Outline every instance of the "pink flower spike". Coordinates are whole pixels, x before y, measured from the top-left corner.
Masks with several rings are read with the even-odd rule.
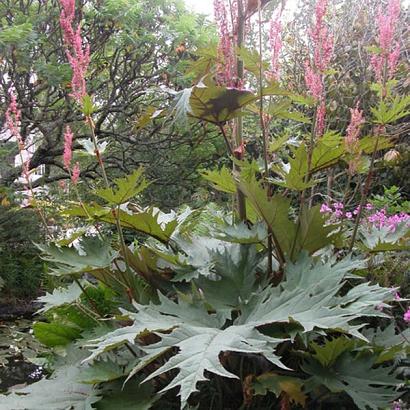
[[[79,182],[78,181],[80,174],[80,167],[79,162],[76,162],[73,168],[72,173],[72,178],[71,176],[72,181],[75,185]]]
[[[315,133],[316,131],[316,136],[320,137],[323,135],[325,128],[326,107],[324,100],[322,100],[322,101],[317,109],[316,118],[316,126]]]
[[[322,79],[321,75],[317,73],[311,68],[310,64],[307,60],[304,65],[305,69],[305,82],[308,89],[311,94],[316,100],[320,100],[322,96],[323,92],[323,88]]]
[[[83,46],[83,40],[81,36],[81,28],[79,24],[76,31],[73,26],[75,15],[75,0],[59,0],[62,7],[60,18],[60,24],[63,34],[64,41],[66,48],[66,54],[72,69],[73,74],[71,83],[72,93],[71,95],[80,103],[82,102],[82,98],[87,94],[86,87],[85,77],[90,60],[90,49],[89,45]]]
[[[219,84],[231,87],[237,87],[236,59],[234,46],[235,42],[235,37],[234,33],[236,30],[238,11],[236,2],[231,3],[231,21],[229,21],[226,0],[214,0],[214,14],[218,29],[219,39],[218,52],[218,56],[217,79]]]
[[[387,75],[389,80],[394,76],[400,56],[400,48],[398,44],[394,45],[394,39],[401,8],[400,0],[390,0],[386,11],[379,8],[377,17],[378,31],[378,37],[377,42],[380,49],[380,53],[376,54],[371,57],[371,64],[377,81],[381,82],[383,77],[383,69],[387,66],[388,70]]]
[[[400,56],[400,45],[398,44],[397,43],[395,49],[391,52],[389,53],[388,58],[388,70],[389,68],[388,76],[390,79],[393,78],[396,71]]]
[[[269,76],[274,80],[279,81],[279,57],[282,46],[281,29],[282,31],[281,19],[282,9],[280,9],[275,11],[274,17],[271,19],[270,24],[269,38],[271,53],[271,70]]]
[[[73,134],[69,126],[66,126],[66,131],[64,135],[64,145],[63,162],[66,169],[69,170],[71,166],[72,154],[72,148]]]
[[[19,145],[20,151],[24,149],[24,143],[21,136],[20,131],[20,126],[21,112],[17,105],[17,100],[15,95],[13,91],[9,91],[10,103],[7,110],[5,114],[6,122],[6,126],[10,132],[10,134],[16,138]]]
[[[363,125],[365,121],[363,117],[363,111],[359,109],[359,102],[357,102],[356,107],[352,109],[350,109],[351,117],[350,123],[348,127],[347,126],[347,131],[345,141],[346,147],[348,152],[355,153],[359,139],[360,129],[362,125]]]
[[[410,322],[410,307],[405,313],[403,317],[404,321],[409,322]]]

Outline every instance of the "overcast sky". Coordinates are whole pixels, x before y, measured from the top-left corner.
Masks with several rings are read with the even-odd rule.
[[[197,12],[202,13],[209,15],[213,18],[213,0],[185,0],[186,4],[193,10]],[[286,7],[290,12],[294,12],[297,6],[298,0],[288,0],[286,3]],[[410,0],[402,0],[402,5],[406,8],[410,6]]]
[[[192,9],[197,12],[207,14],[211,16],[213,16],[213,0],[185,0],[186,4]]]
[[[188,7],[197,12],[206,14],[213,18],[213,0],[185,0],[185,2],[188,6]],[[298,0],[289,0],[286,2],[286,6],[285,10],[289,12],[293,13],[298,4]],[[406,0],[406,1],[410,1],[410,0]]]

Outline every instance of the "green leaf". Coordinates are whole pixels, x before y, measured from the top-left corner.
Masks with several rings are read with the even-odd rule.
[[[281,376],[272,372],[268,373],[264,373],[257,377],[256,378],[252,385],[256,395],[265,395],[269,392],[273,392],[277,398],[284,392],[288,395],[291,401],[302,406],[305,406],[306,396],[302,391],[303,384],[303,380],[295,377]]]
[[[147,410],[151,409],[153,404],[159,399],[161,395],[155,392],[151,384],[147,383],[141,384],[139,380],[133,380],[124,385],[120,381],[104,385],[100,391],[103,397],[94,407],[98,410]]]
[[[138,131],[146,127],[151,121],[155,119],[164,117],[166,113],[165,110],[159,110],[152,106],[148,106],[150,107],[147,107],[145,112],[139,117],[135,124],[135,127],[137,131]]]
[[[33,33],[33,28],[31,23],[25,22],[26,23],[12,25],[7,27],[3,25],[2,29],[0,33],[0,45],[4,45],[6,46],[13,45],[22,47],[29,39],[31,34]]]
[[[371,109],[376,123],[384,125],[392,123],[410,114],[410,111],[407,109],[410,104],[410,96],[401,96],[397,95],[397,96],[390,100],[390,101],[382,99],[377,107]]]
[[[399,359],[405,359],[410,352],[410,346],[409,342],[410,338],[410,330],[409,328],[396,334],[395,328],[395,324],[392,323],[384,329],[366,329],[363,333],[369,340],[373,347],[374,352],[379,355],[375,363],[378,364],[383,363],[387,361],[391,361]]]
[[[267,110],[267,113],[274,117],[284,119],[289,119],[305,123],[309,123],[312,121],[301,113],[296,111],[290,111],[291,106],[293,101],[289,98],[286,98],[271,104]]]
[[[218,125],[223,123],[240,115],[241,113],[241,108],[255,100],[255,95],[250,91],[214,86],[197,86],[192,88],[192,90],[189,101],[190,106],[190,110],[189,114],[193,117],[198,119],[207,121]]]
[[[174,347],[179,348],[179,353],[173,357],[165,364],[148,376],[145,381],[150,380],[157,376],[177,368],[179,372],[175,377],[161,392],[167,391],[180,385],[181,408],[184,408],[190,395],[197,390],[197,382],[209,380],[205,376],[205,370],[220,376],[237,379],[238,377],[225,369],[220,362],[220,353],[226,351],[254,354],[260,353],[274,346],[273,341],[249,327],[243,326],[231,326],[223,330],[200,327],[186,327],[182,329],[176,329],[169,335],[162,335],[162,341],[145,349],[148,353],[156,356]]]
[[[219,170],[206,170],[201,172],[202,177],[212,183],[212,187],[219,191],[228,193],[232,193],[236,192],[236,185],[231,171],[224,166]]]
[[[275,140],[270,143],[269,148],[269,152],[274,153],[278,151],[288,142],[289,138],[290,138],[288,134],[284,134],[284,135],[277,137]]]
[[[244,244],[257,244],[265,240],[268,235],[267,230],[265,225],[261,223],[257,223],[249,227],[245,222],[241,222],[241,223],[230,226],[217,226],[213,229],[212,236],[225,242],[237,243]]]
[[[253,208],[256,212],[266,223],[276,237],[281,239],[280,244],[283,253],[289,254],[292,246],[292,240],[296,233],[296,224],[289,219],[290,200],[278,194],[270,198],[267,198],[267,194],[265,189],[260,184],[254,175],[249,178],[241,178],[239,185],[240,190],[242,191]]]
[[[126,203],[137,195],[149,186],[149,184],[143,175],[143,168],[141,167],[136,169],[132,174],[122,178],[115,179],[114,182],[117,188],[110,188],[100,189],[96,191],[96,195],[106,200],[109,204],[116,205],[120,205]]]
[[[306,178],[308,171],[308,158],[307,149],[305,144],[301,144],[295,151],[293,158],[289,158],[289,163],[290,169],[288,171],[283,168],[275,167],[273,170],[281,176],[283,180],[274,179],[272,182],[280,186],[293,190],[302,191],[308,188],[312,187],[317,183],[313,181],[306,182]]]
[[[388,226],[381,227],[379,228],[373,225],[371,226],[362,226],[359,230],[359,242],[358,247],[366,251],[374,253],[379,252],[410,250],[410,229],[406,222],[402,222],[393,230]]]
[[[248,301],[252,293],[257,290],[257,267],[262,257],[256,253],[256,247],[252,245],[227,244],[222,250],[218,250],[211,255],[212,261],[212,271],[216,278],[215,280],[210,280],[206,278],[200,278],[197,282],[199,287],[203,292],[208,303],[216,309],[223,309],[227,307],[230,309],[237,308]]]
[[[376,148],[377,148],[377,151],[378,151],[390,148],[394,145],[393,141],[389,138],[384,136],[374,137],[376,136],[366,136],[359,140],[359,147],[364,153],[368,154],[372,154]],[[376,141],[377,143],[377,147],[376,146]]]
[[[342,157],[345,153],[344,141],[337,133],[331,132],[327,132],[323,137],[318,140],[314,147],[312,154],[312,172],[320,171],[336,164]]]
[[[300,220],[299,229],[297,229],[297,234],[294,248],[292,254],[297,256],[301,250],[306,250],[311,254],[333,243],[338,240],[340,236],[340,232],[337,225],[327,224],[326,221],[326,217],[320,211],[320,206],[318,205],[311,208],[303,210],[300,215]]]
[[[91,385],[82,384],[78,381],[81,374],[81,369],[77,362],[83,358],[83,354],[73,354],[69,352],[64,364],[58,368],[49,379],[43,379],[22,389],[18,389],[7,396],[1,396],[1,406],[3,409],[22,410],[64,410],[70,409],[75,410],[92,410],[92,405],[98,401],[97,392]]]
[[[237,54],[243,62],[245,69],[253,74],[258,78],[260,77],[260,73],[261,59],[259,54],[257,50],[253,48],[254,49],[250,49],[243,47],[237,48]],[[263,71],[264,73],[269,67],[269,63],[262,61]]]
[[[242,287],[249,289],[240,308],[240,313],[233,321],[224,313],[213,313],[198,291],[193,298],[180,294],[177,303],[159,294],[160,305],[134,305],[138,313],[122,312],[133,321],[133,325],[118,329],[89,344],[93,349],[90,360],[127,342],[132,344],[137,342],[138,336],[155,333],[161,340],[153,345],[139,345],[147,354],[128,376],[130,378],[166,353],[175,352],[168,361],[148,376],[148,380],[174,369],[179,369],[179,373],[161,392],[180,386],[180,393],[183,408],[191,394],[197,390],[197,383],[206,380],[206,371],[230,378],[237,377],[224,368],[219,359],[221,351],[260,354],[277,366],[284,367],[273,352],[278,343],[286,340],[284,333],[279,340],[261,334],[257,329],[273,324],[300,324],[298,332],[309,332],[316,329],[330,329],[364,339],[358,331],[363,325],[354,323],[362,316],[367,316],[371,309],[379,316],[385,315],[376,310],[376,306],[392,297],[390,289],[367,286],[354,288],[341,298],[336,296],[344,285],[344,280],[350,270],[361,265],[348,259],[340,262],[330,261],[325,267],[304,255],[302,259],[290,269],[285,267],[285,281],[275,288],[270,286],[251,292],[253,279],[248,278],[255,269],[256,261],[252,255],[242,252],[227,262],[229,252],[211,259],[214,265],[227,263],[229,267],[228,273],[218,269],[221,277],[219,284],[221,288],[219,304],[224,302],[230,286],[235,286],[240,293]],[[219,280],[209,276],[196,282],[206,286],[206,281]],[[241,279],[232,279],[234,270],[241,270]],[[237,311],[237,306],[228,308]],[[303,286],[298,285],[303,279]]]
[[[149,235],[157,239],[162,242],[168,242],[175,230],[178,224],[177,219],[161,222],[159,220],[161,213],[155,209],[151,208],[142,212],[131,214],[122,210],[118,211],[117,212],[121,226],[125,228]],[[116,218],[113,216],[110,208],[103,207],[99,205],[93,205],[83,204],[83,206],[74,208],[64,211],[63,215],[75,216],[85,218],[89,218],[89,215],[96,220],[116,225]]]
[[[117,253],[106,243],[97,238],[83,237],[79,243],[82,250],[81,254],[75,247],[59,247],[55,244],[45,245],[36,245],[43,253],[42,258],[54,264],[49,273],[58,276],[77,274],[88,272],[89,273],[111,266],[112,261],[117,257]]]
[[[36,322],[33,326],[33,331],[36,338],[43,344],[50,347],[60,346],[64,346],[79,338],[83,329],[76,327],[59,324],[54,322],[52,323]]]
[[[352,351],[355,346],[355,340],[344,337],[338,337],[340,338],[335,338],[328,341],[323,345],[320,345],[316,343],[311,343],[311,347],[313,348],[314,352],[314,358],[319,361],[322,366],[328,367],[334,364],[338,357],[347,351]]]
[[[97,384],[111,381],[119,379],[125,377],[126,373],[125,374],[126,369],[122,366],[110,360],[99,360],[101,361],[96,361],[89,366],[82,370],[79,379],[82,383],[91,384]]]
[[[322,385],[334,393],[346,392],[351,397],[358,408],[362,410],[366,410],[369,408],[375,410],[388,407],[391,403],[398,395],[393,387],[387,386],[395,386],[399,383],[393,376],[387,375],[394,369],[380,368],[373,368],[374,364],[374,358],[368,355],[354,356],[348,352],[339,356],[333,365],[329,366],[322,366],[319,362],[314,359],[308,359],[302,370],[313,376],[305,383],[311,388]]]
[[[56,307],[66,304],[70,304],[79,299],[82,293],[82,291],[76,282],[74,282],[66,288],[62,288],[62,287],[54,289],[51,294],[47,292],[45,296],[37,298],[37,302],[46,304],[41,309],[37,311],[37,314],[44,312]]]
[[[198,58],[196,60],[192,59],[188,60],[187,65],[187,74],[193,74],[199,78],[206,74],[210,72],[213,67],[215,67],[217,59],[217,51],[216,47],[210,46],[212,47],[208,47],[197,50],[195,54]]]
[[[94,111],[94,107],[93,102],[90,96],[87,93],[82,99],[82,109],[83,113],[86,117],[90,117],[93,113]]]

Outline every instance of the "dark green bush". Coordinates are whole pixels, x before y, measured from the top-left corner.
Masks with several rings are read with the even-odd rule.
[[[14,298],[29,298],[33,297],[37,294],[41,283],[41,279],[44,269],[44,262],[38,257],[38,253],[34,243],[42,240],[42,236],[37,215],[32,209],[19,209],[13,207],[6,202],[6,206],[0,206],[0,277],[3,285],[1,290],[3,297]]]

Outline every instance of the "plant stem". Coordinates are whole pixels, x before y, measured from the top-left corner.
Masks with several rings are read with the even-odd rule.
[[[19,138],[17,142],[18,143],[19,153],[20,160],[22,164],[23,174],[25,176],[32,198],[35,199],[35,196],[33,187],[30,178],[29,171],[28,169],[24,170],[25,168],[25,163],[23,158],[22,151],[20,145]],[[51,233],[49,229],[43,209],[36,205],[35,208],[40,217],[40,218],[45,229],[46,234],[51,238]]]
[[[372,155],[368,173],[366,179],[364,187],[362,193],[358,213],[356,217],[354,228],[349,248],[349,253],[352,252],[357,235],[360,222],[363,213],[363,209],[369,193],[373,174],[375,160],[379,142],[379,135],[377,135],[376,141]]]
[[[99,311],[94,301],[89,295],[86,290],[81,283],[77,278],[74,278],[75,283],[77,284],[83,293],[84,295],[100,318],[104,317],[103,316]]]
[[[237,4],[238,6],[238,16],[237,39],[237,47],[241,48],[244,42],[245,20],[245,12],[244,7],[243,0],[238,0]],[[240,221],[246,221],[246,200],[244,195],[242,191],[237,187],[238,210]],[[243,120],[240,114],[239,117],[235,119],[236,126],[235,129],[235,140],[237,149],[243,145]],[[244,75],[244,65],[242,60],[238,55],[237,60],[237,70],[238,82],[241,83],[243,79]],[[239,168],[234,162],[234,171],[239,172]]]
[[[108,179],[104,164],[102,160],[100,152],[98,147],[97,140],[94,127],[95,127],[94,123],[91,117],[87,115],[86,119],[90,127],[92,139],[96,156],[102,172],[104,181],[107,188],[109,189],[110,185]],[[116,209],[112,207],[112,213],[115,219],[116,227],[119,235],[120,243],[126,267],[127,273],[130,274],[131,272],[129,264],[126,250],[126,246],[122,229],[119,216],[119,207]],[[132,286],[130,284],[128,280],[126,280],[127,285],[130,290],[132,290]],[[126,278],[124,276],[124,281]]]

